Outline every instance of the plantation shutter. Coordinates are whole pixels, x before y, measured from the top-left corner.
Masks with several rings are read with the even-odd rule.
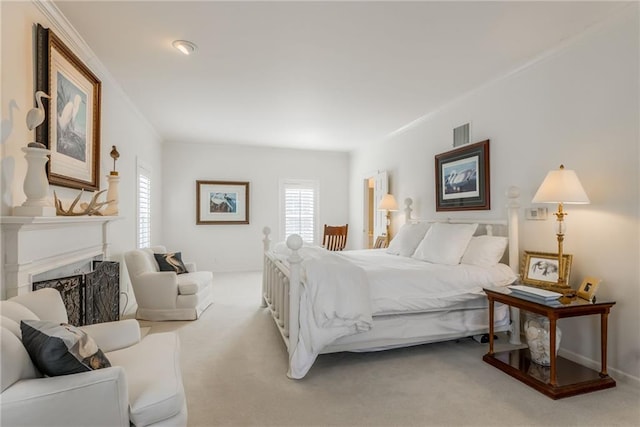
[[[149,170],[139,165],[138,168],[138,248],[148,248],[151,244],[151,179]]]
[[[282,187],[281,197],[283,198],[283,220],[284,240],[291,234],[299,234],[305,242],[312,244],[316,244],[317,214],[317,192],[318,185],[316,181],[285,181]]]

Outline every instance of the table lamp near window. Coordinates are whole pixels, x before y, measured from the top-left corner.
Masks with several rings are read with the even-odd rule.
[[[538,189],[531,203],[558,203],[558,211],[553,214],[557,217],[556,232],[558,244],[558,273],[557,290],[564,293],[569,293],[571,289],[564,276],[563,249],[563,245],[565,229],[564,218],[567,214],[563,209],[563,204],[589,204],[590,201],[574,170],[566,170],[562,164],[559,169],[548,172],[543,182]]]
[[[398,206],[396,201],[393,195],[386,193],[383,197],[378,206],[378,211],[386,211],[386,233],[387,245],[390,240],[390,235],[391,213],[393,211],[399,211]]]

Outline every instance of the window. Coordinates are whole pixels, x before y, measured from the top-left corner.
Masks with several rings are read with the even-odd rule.
[[[281,237],[285,239],[292,234],[299,234],[305,242],[312,244],[316,243],[317,216],[318,208],[318,181],[294,180],[285,180],[281,182],[280,196],[281,202],[281,233],[285,233]]]
[[[151,246],[151,177],[150,168],[144,166],[139,163],[138,166],[138,236],[138,248],[145,248]]]

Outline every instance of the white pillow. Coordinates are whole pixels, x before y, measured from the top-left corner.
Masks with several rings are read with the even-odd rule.
[[[413,255],[413,258],[438,264],[458,265],[474,233],[477,228],[478,224],[460,224],[434,223],[429,229]]]
[[[509,240],[505,237],[483,235],[472,237],[462,258],[461,263],[486,267],[490,267],[499,263],[503,256]]]
[[[424,222],[419,222],[417,223],[408,223],[403,225],[396,236],[391,241],[386,251],[386,253],[408,257],[410,257],[415,251],[420,242],[421,242],[430,226],[430,223]]]

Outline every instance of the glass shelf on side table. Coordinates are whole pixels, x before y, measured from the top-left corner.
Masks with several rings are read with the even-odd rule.
[[[548,301],[513,294],[508,289],[484,288],[489,302],[490,348],[483,360],[550,397],[556,399],[608,388],[615,387],[615,382],[606,372],[607,349],[607,324],[609,311],[615,303],[611,301],[591,302],[574,297],[563,297],[557,300]],[[601,319],[601,356],[602,364],[599,372],[552,354],[549,367],[537,366],[531,360],[529,349],[520,349],[495,353],[493,347],[493,306],[497,302],[547,317],[550,325],[550,348],[556,348],[556,324],[558,319],[562,318],[598,314]]]

